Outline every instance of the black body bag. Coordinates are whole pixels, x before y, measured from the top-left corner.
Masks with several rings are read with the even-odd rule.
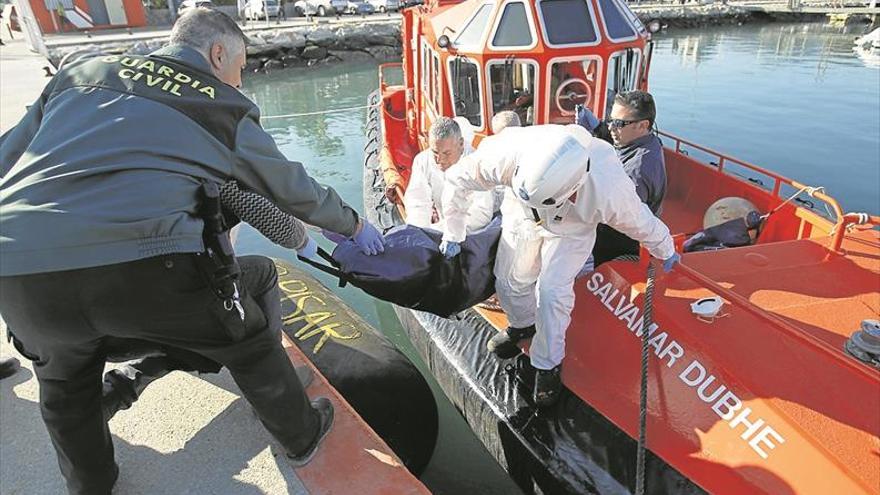
[[[363,254],[353,241],[339,243],[331,255],[319,249],[319,253],[332,267],[300,257],[299,259],[340,279],[340,286],[350,283],[377,298],[403,307],[429,312],[442,317],[448,317],[485,300],[495,293],[494,263],[501,232],[500,217],[496,217],[488,226],[468,236],[461,244],[461,254],[448,260],[438,251],[443,234],[435,230],[406,225],[396,227],[385,233],[385,249],[383,253],[371,256]]]

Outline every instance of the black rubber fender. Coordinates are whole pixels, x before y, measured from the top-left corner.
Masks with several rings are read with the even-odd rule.
[[[283,330],[360,415],[392,449],[414,475],[419,476],[433,455],[438,433],[438,411],[430,386],[411,361],[380,332],[365,321],[334,293],[307,272],[288,263],[276,259],[281,295],[281,309]]]

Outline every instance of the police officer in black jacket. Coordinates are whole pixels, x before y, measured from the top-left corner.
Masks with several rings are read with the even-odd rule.
[[[260,125],[258,108],[238,91],[245,58],[245,37],[234,21],[220,12],[197,8],[180,17],[172,32],[170,45],[148,56],[104,56],[77,62],[59,71],[18,125],[0,138],[0,259],[0,309],[20,353],[32,360],[40,386],[40,407],[70,493],[109,494],[118,476],[110,433],[100,408],[101,380],[109,340],[136,339],[193,352],[226,366],[265,426],[286,449],[293,465],[304,465],[313,455],[332,424],[333,410],[327,398],[309,401],[280,342],[280,301],[274,264],[263,256],[234,257],[222,231],[223,222],[204,220],[204,199],[198,191],[232,181],[267,198],[284,211],[304,221],[351,238],[367,254],[383,251],[382,237],[332,190],[316,183],[299,163],[288,161]]]

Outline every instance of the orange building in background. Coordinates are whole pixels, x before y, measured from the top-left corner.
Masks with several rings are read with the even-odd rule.
[[[146,25],[146,14],[141,0],[21,0],[28,1],[33,11],[34,16],[43,34],[48,34],[81,30],[126,27],[137,27]]]

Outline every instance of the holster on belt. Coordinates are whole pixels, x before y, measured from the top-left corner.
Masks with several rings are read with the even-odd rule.
[[[240,269],[236,260],[229,233],[229,229],[222,212],[219,187],[215,182],[204,182],[200,189],[200,215],[204,222],[203,240],[206,247],[206,254],[211,262],[210,282],[215,291],[220,298],[226,300],[238,298],[236,286],[240,273]]]

